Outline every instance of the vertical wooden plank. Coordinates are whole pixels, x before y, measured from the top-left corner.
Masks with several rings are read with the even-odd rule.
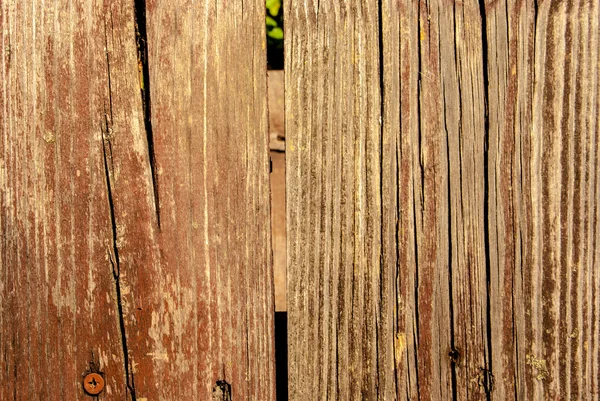
[[[462,6],[450,15],[442,4],[337,2],[333,5],[291,6],[286,19],[288,32],[287,71],[287,109],[288,174],[288,206],[290,290],[290,392],[292,400],[316,394],[334,399],[385,399],[409,395],[429,399],[485,397],[486,352],[486,301],[483,186],[483,138],[474,135],[484,127],[483,77],[470,74],[474,64],[482,66],[479,5]],[[339,218],[342,229],[325,229],[325,237],[313,236],[321,224],[335,226]],[[362,9],[379,10],[382,21],[371,21]],[[320,37],[320,26],[332,26],[337,35]],[[322,344],[317,359],[307,351],[313,343]],[[369,246],[376,258],[363,259],[363,243]],[[329,120],[319,111],[337,108],[342,108]],[[340,189],[340,202],[322,191]],[[331,160],[340,160],[340,167],[320,167]],[[329,385],[326,369],[334,370],[333,384]],[[329,338],[315,334],[318,330],[329,331]],[[459,185],[451,197],[450,181]],[[365,328],[364,335],[357,336],[355,327]],[[330,285],[341,293],[324,291]],[[326,56],[337,61],[328,66]],[[375,107],[356,107],[362,102]],[[338,87],[330,89],[335,81],[341,81]],[[360,42],[361,34],[371,39]],[[360,346],[362,354],[352,352]],[[364,123],[374,119],[378,124]]]
[[[130,294],[131,310],[125,322],[135,346],[132,350],[137,397],[156,397],[167,400],[188,398],[209,399],[230,386],[232,399],[274,399],[273,287],[269,208],[269,183],[264,6],[262,2],[178,2],[136,1],[135,5],[139,49],[147,48],[148,71],[142,71],[146,106],[145,137],[153,178],[153,196],[147,198],[147,215],[141,220],[132,212],[123,217],[127,225],[136,228],[128,235],[152,238],[148,246],[148,255],[140,255],[140,267],[129,277],[131,287],[138,290]]]
[[[391,105],[399,101],[399,107],[384,107],[384,132],[389,132],[390,137],[396,137],[397,144],[395,148],[397,197],[396,243],[397,265],[397,309],[395,345],[395,359],[397,390],[398,398],[418,399],[420,390],[418,381],[417,360],[418,333],[416,309],[414,304],[417,285],[416,275],[417,243],[415,234],[416,224],[416,187],[420,182],[412,172],[418,157],[415,153],[413,144],[418,144],[419,118],[420,109],[417,102],[410,99],[416,99],[419,88],[419,37],[418,20],[418,3],[403,2],[398,10],[389,0],[381,12],[389,18],[382,18],[384,30],[381,35],[391,38],[384,41],[384,54],[389,54],[384,59],[384,74],[385,90],[384,105]],[[399,48],[389,46],[395,36],[400,41]],[[400,21],[395,25],[394,16]],[[387,185],[394,186],[393,180]],[[394,178],[394,170],[389,175]],[[400,135],[401,130],[407,134]],[[396,86],[398,92],[392,90]]]
[[[264,2],[138,2],[56,2],[51,6],[0,1],[2,41],[1,150],[0,154],[2,251],[0,299],[1,373],[0,399],[85,399],[80,380],[87,369],[100,369],[109,384],[100,398],[125,400],[228,399],[274,399],[273,288],[269,204]]]
[[[41,399],[85,399],[82,384],[85,372],[101,371],[107,384],[104,393],[110,399],[126,399],[125,369],[114,272],[108,257],[113,242],[103,152],[102,128],[110,103],[111,74],[123,74],[128,68],[135,68],[135,55],[128,59],[126,46],[116,46],[111,56],[122,62],[109,68],[106,48],[109,37],[127,43],[131,31],[109,33],[108,25],[124,26],[132,15],[131,10],[99,1],[87,2],[57,2],[51,3],[1,1],[0,5],[2,41],[0,116],[1,143],[0,148],[1,233],[0,292],[0,361],[0,399],[22,400]],[[114,114],[122,117],[140,97],[136,91],[123,89],[121,99],[113,103]]]
[[[493,321],[493,332],[499,333],[493,344],[494,354],[504,355],[503,359],[494,358],[495,377],[508,377],[512,379],[497,382],[496,399],[597,399],[598,331],[597,279],[598,147],[597,131],[598,85],[598,3],[585,1],[536,3],[512,1],[505,6],[487,5],[489,54],[497,54],[499,63],[490,65],[490,110],[498,110],[490,115],[490,180],[498,200],[490,210],[490,226],[497,234],[497,247],[491,255],[491,270],[498,284],[491,286],[492,315],[500,318]]]
[[[286,114],[288,210],[288,266],[291,399],[594,399],[598,381],[597,267],[598,209],[598,5],[588,1],[385,1],[288,2],[286,9]],[[381,119],[381,126],[368,124],[371,118]],[[379,258],[365,258],[373,248]],[[358,327],[371,332],[356,337]],[[378,191],[372,191],[369,182],[380,186]]]
[[[289,395],[292,400],[307,398],[376,399],[379,372],[377,348],[378,324],[393,324],[391,317],[384,323],[378,321],[376,312],[379,307],[381,272],[379,261],[381,253],[380,116],[378,65],[378,22],[375,2],[310,2],[303,4],[288,2],[283,6],[286,11],[286,136],[287,182],[288,266],[292,269],[288,274],[289,363],[290,369]]]
[[[389,60],[389,76],[384,63],[384,90],[399,85],[400,95],[385,97],[384,113],[400,112],[384,129],[399,137],[398,157],[398,179],[392,175],[382,180],[398,180],[399,207],[397,252],[400,256],[397,276],[404,277],[398,289],[398,310],[409,311],[398,316],[398,372],[398,395],[427,399],[485,399],[490,390],[491,372],[489,365],[487,290],[486,286],[485,163],[484,149],[485,139],[485,101],[480,7],[477,2],[450,3],[446,2],[387,2],[388,6],[381,12],[385,27],[398,31],[402,42],[399,50],[388,44],[393,42],[394,31],[382,30],[383,60]],[[400,19],[399,28],[392,27],[396,18]]]
[[[531,344],[532,334],[541,323],[531,321],[531,302],[537,302],[530,290],[532,271],[541,267],[528,256],[536,241],[531,234],[534,222],[533,215],[539,211],[538,206],[533,207],[531,186],[531,144],[539,138],[539,131],[532,129],[533,118],[532,102],[535,62],[534,50],[535,42],[536,4],[531,2],[511,1],[506,4],[490,4],[486,9],[486,30],[488,54],[495,56],[488,64],[489,140],[488,165],[489,193],[494,202],[489,202],[490,243],[496,245],[489,248],[490,276],[490,305],[492,334],[492,370],[496,378],[493,399],[502,400],[529,399],[536,397],[529,390],[535,379],[535,374],[526,374],[526,364],[539,364],[528,350],[527,343]]]

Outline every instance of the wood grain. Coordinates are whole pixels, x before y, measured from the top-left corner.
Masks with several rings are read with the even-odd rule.
[[[356,399],[469,400],[596,399],[599,380],[598,277],[599,197],[598,128],[598,4],[588,1],[558,2],[544,1],[341,1],[286,3],[286,101],[289,353],[290,361],[290,399]]]
[[[273,287],[269,208],[269,182],[264,5],[262,1],[207,2],[97,1],[58,1],[46,6],[13,1],[0,1],[1,46],[0,145],[0,225],[2,230],[0,276],[0,400],[56,399],[73,400],[88,399],[81,386],[84,372],[98,369],[108,384],[99,399],[131,400],[230,399],[274,399]]]

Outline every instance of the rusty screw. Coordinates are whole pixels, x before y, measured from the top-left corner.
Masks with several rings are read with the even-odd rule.
[[[103,390],[104,386],[104,379],[100,374],[96,373],[91,373],[86,375],[83,382],[83,386],[85,391],[90,395],[98,395]]]

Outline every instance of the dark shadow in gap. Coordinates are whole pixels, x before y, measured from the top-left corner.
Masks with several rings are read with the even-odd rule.
[[[268,47],[267,50],[267,64],[268,70],[283,70],[284,58],[283,49]]]
[[[266,19],[267,53],[267,68],[270,70],[282,70],[284,67],[284,32],[283,15],[282,0],[266,0]]]
[[[275,352],[276,374],[276,381],[277,401],[288,401],[288,363],[287,340],[287,312],[275,312]]]

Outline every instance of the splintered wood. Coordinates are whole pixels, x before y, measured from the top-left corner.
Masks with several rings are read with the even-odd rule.
[[[290,400],[596,400],[600,386],[600,227],[599,212],[600,186],[598,124],[598,49],[600,10],[598,1],[481,1],[345,0],[293,2],[285,2],[286,50],[287,233]]]
[[[106,383],[99,400],[211,400],[218,388],[223,400],[274,400],[273,283],[271,264],[264,1],[199,2],[187,1],[58,1],[42,3],[0,0],[0,293],[0,400],[88,400],[82,382],[87,373],[99,373]]]

